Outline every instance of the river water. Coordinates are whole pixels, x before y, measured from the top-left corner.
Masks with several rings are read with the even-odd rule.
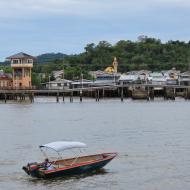
[[[83,103],[79,103],[79,100],[74,100],[74,103],[69,103],[69,99],[64,103],[55,103],[55,98],[36,98],[34,104],[0,104],[0,190],[46,190],[44,189],[55,190],[61,189],[68,190],[87,190],[91,189],[102,190],[123,190],[128,189],[133,190],[177,190],[181,189],[186,190],[190,190],[190,102],[182,99],[176,99],[176,101],[163,101],[161,98],[154,101],[133,101],[129,99],[122,102],[118,99],[101,100],[100,103],[90,99],[83,100]],[[50,180],[43,180],[33,179],[22,171],[22,166],[29,162],[36,161],[40,161],[44,158],[38,149],[38,145],[57,140],[75,140],[84,142],[88,144],[88,149],[90,153],[95,153],[111,151],[118,151],[118,156],[113,160],[100,172],[89,175],[79,176]]]

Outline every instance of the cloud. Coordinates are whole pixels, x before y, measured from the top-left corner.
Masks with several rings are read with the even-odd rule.
[[[138,14],[138,12],[145,12],[154,9],[158,7],[177,7],[190,8],[190,1],[184,0],[140,0],[142,1],[136,0],[116,0],[118,1],[112,0],[0,0],[0,16],[5,18],[9,18],[38,17],[39,15],[43,16],[54,15],[67,15],[82,16],[97,17],[101,17],[123,15],[130,16],[134,14]]]
[[[184,0],[0,0],[0,42],[2,47],[0,53],[0,55],[7,56],[13,53],[21,50],[30,52],[33,54],[38,54],[47,51],[64,51],[67,53],[73,53],[81,51],[83,49],[84,45],[92,41],[97,42],[101,40],[106,40],[114,43],[115,42],[121,39],[130,39],[135,40],[137,36],[142,34],[163,39],[166,41],[170,39],[179,39],[184,40],[189,39],[189,35],[190,31],[188,27],[188,23],[190,16],[189,10],[190,8],[190,1]]]
[[[186,0],[153,0],[157,3],[166,5],[169,4],[170,6],[174,6],[172,5],[177,6],[184,6],[185,7],[190,6],[190,1]]]

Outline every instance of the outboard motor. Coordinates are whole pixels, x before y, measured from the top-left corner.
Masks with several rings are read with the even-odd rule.
[[[28,163],[27,166],[23,166],[22,168],[28,175],[32,175],[33,173],[39,169],[39,166],[37,162],[32,162],[34,163]]]

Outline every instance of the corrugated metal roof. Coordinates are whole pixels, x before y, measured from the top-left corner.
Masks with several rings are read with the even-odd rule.
[[[0,80],[12,80],[12,75],[10,74],[0,73]]]
[[[28,54],[21,52],[16,54],[15,54],[6,58],[7,59],[16,59],[27,58],[34,59],[36,58]]]
[[[181,73],[181,76],[190,76],[190,71],[185,71],[187,72]]]

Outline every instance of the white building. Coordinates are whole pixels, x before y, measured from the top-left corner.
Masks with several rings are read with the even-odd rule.
[[[180,74],[180,78],[179,81],[180,85],[190,85],[190,71],[186,71],[186,72]]]
[[[57,90],[61,90],[65,89],[65,90],[70,88],[72,84],[72,81],[64,79],[58,79],[56,80],[47,82],[42,84],[42,87],[46,89],[56,90],[59,89]]]
[[[166,77],[160,72],[152,72],[154,73],[150,73],[148,79],[148,80],[150,84],[159,85],[165,85],[166,83]]]

